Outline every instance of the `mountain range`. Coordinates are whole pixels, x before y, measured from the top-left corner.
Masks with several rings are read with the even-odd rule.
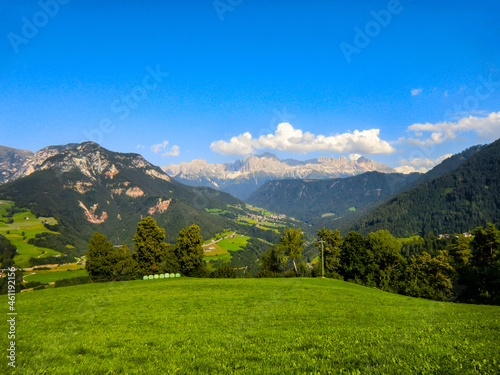
[[[72,240],[80,255],[84,253],[89,239],[95,231],[103,232],[115,244],[126,243],[130,246],[137,224],[143,217],[152,216],[165,231],[167,242],[175,243],[178,231],[192,224],[200,225],[204,238],[210,238],[228,229],[273,242],[279,237],[276,232],[238,223],[234,218],[247,215],[245,203],[230,195],[207,187],[202,188],[183,185],[167,175],[158,167],[154,166],[137,154],[111,152],[92,142],[48,147],[28,157],[24,163],[11,177],[13,181],[0,185],[0,199],[15,201],[17,207],[29,208],[37,216],[57,218],[59,224],[54,229]],[[19,176],[14,181],[13,176]]]
[[[432,169],[424,174],[414,173],[408,174],[369,172],[350,177],[320,180],[308,179],[289,179],[268,181],[248,197],[245,201],[251,204],[288,215],[312,225],[313,229],[319,229],[323,227],[353,229],[352,225],[387,200],[405,191],[419,186],[444,175],[456,169],[471,157],[487,147],[479,144],[469,148],[444,160]]]
[[[219,164],[211,164],[201,159],[161,167],[167,174],[182,183],[194,186],[209,186],[231,194],[240,199],[245,199],[266,182],[270,180],[285,179],[326,179],[334,177],[348,177],[372,171],[394,174],[395,170],[387,166],[362,157],[355,160],[350,160],[343,156],[337,159],[325,157],[301,161],[291,159],[281,160],[273,154],[269,153],[258,155],[253,155],[233,163]]]
[[[138,154],[111,152],[92,142],[47,147],[35,153],[4,147],[0,148],[0,170],[4,183],[0,185],[0,199],[14,201],[17,207],[29,208],[37,216],[57,218],[58,224],[49,228],[63,234],[76,249],[74,253],[83,254],[94,231],[104,232],[115,245],[124,242],[131,246],[131,239],[139,221],[146,216],[153,216],[165,231],[167,242],[174,243],[179,230],[194,223],[201,227],[203,237],[207,239],[229,229],[273,244],[279,240],[279,228],[300,226],[309,233],[324,226],[330,229],[355,230],[364,234],[381,229],[387,229],[397,236],[403,237],[432,232],[436,234],[464,232],[490,221],[496,224],[500,223],[500,140],[489,145],[472,147],[447,159],[424,175],[414,174],[382,173],[374,171],[357,174],[363,169],[388,168],[363,158],[356,160],[320,158],[303,162],[280,160],[272,154],[253,156],[229,166],[219,165],[222,175],[232,169],[239,172],[240,178],[228,179],[227,186],[250,183],[250,175],[254,179],[252,184],[264,184],[246,199],[248,203],[282,214],[294,216],[297,220],[278,215],[274,226],[263,228],[253,207],[225,192],[209,187],[185,185],[165,173],[162,169],[151,164]],[[349,172],[355,176],[325,179],[327,169],[332,173],[347,173],[341,166],[350,166]],[[296,179],[301,173],[310,176],[318,172],[318,179]],[[199,172],[211,171],[208,163],[202,163]],[[262,249],[256,248],[251,260],[254,263]],[[286,177],[288,172],[292,178],[277,180],[279,175]],[[280,166],[287,166],[284,171],[279,171]]]

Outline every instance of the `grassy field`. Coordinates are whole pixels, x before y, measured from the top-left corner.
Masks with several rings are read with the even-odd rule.
[[[24,280],[28,282],[33,281],[37,281],[43,283],[47,283],[54,282],[58,280],[76,277],[87,276],[87,272],[85,269],[81,269],[73,271],[64,271],[60,269],[54,269],[56,270],[44,271],[37,271],[36,273],[30,272],[25,273]]]
[[[46,221],[52,225],[58,222],[51,218],[38,218],[29,211],[14,214],[12,218],[15,222],[8,224],[8,218],[1,217],[6,213],[6,209],[12,206],[14,202],[6,201],[0,201],[0,233],[6,237],[16,247],[18,252],[14,259],[16,266],[24,268],[29,267],[29,259],[33,257],[46,257],[61,254],[54,250],[46,248],[38,247],[28,244],[29,239],[34,238],[36,234],[50,232],[43,224]]]
[[[2,373],[24,374],[338,374],[500,374],[499,332],[500,328],[500,307],[465,305],[437,302],[386,293],[373,289],[329,279],[196,279],[180,278],[100,284],[94,284],[24,293],[17,296],[16,370],[8,369],[6,357],[2,357]],[[7,298],[3,296],[4,317],[7,307]],[[7,348],[7,337],[3,332],[3,346]]]
[[[209,246],[210,247],[215,249],[209,252],[205,252],[204,255],[203,260],[206,261],[211,261],[225,259],[230,260],[231,256],[228,252],[228,251],[222,248],[217,244],[219,243],[214,243]]]
[[[251,238],[247,236],[244,236],[236,235],[235,238],[227,238],[220,240],[217,244],[223,249],[227,251],[234,251],[241,250],[247,245],[247,241]]]

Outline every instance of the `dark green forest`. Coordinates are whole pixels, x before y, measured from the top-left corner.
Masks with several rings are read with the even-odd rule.
[[[430,232],[437,234],[445,234],[457,232],[467,232],[487,222],[500,223],[500,155],[500,139],[474,154],[454,170],[411,189],[398,195],[366,215],[350,226],[347,231],[354,230],[364,234],[384,229],[388,230],[396,236],[401,237],[407,237],[415,235],[424,235]]]

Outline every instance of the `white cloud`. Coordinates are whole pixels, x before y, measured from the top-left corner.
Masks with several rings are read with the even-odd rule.
[[[424,173],[431,169],[435,166],[439,164],[446,159],[454,154],[446,154],[436,159],[432,159],[426,158],[427,159],[418,158],[414,158],[410,160],[401,160],[397,163],[401,166],[394,168],[397,172],[406,174],[414,172]]]
[[[287,123],[282,123],[278,125],[274,134],[263,135],[258,138],[253,138],[249,132],[233,137],[228,141],[221,140],[211,143],[211,149],[216,152],[229,155],[248,155],[253,153],[260,149],[268,149],[284,151],[296,153],[304,153],[316,151],[324,151],[341,153],[344,152],[371,154],[390,154],[396,151],[387,141],[379,139],[380,129],[373,129],[360,131],[356,130],[352,132],[331,136],[317,135],[297,129]]]
[[[408,130],[414,132],[416,137],[422,137],[423,132],[430,133],[430,137],[426,139],[412,138],[406,139],[406,142],[413,145],[430,147],[430,146],[442,143],[449,140],[456,139],[459,134],[470,131],[475,132],[481,139],[488,141],[493,141],[500,137],[500,112],[490,114],[486,117],[480,117],[470,116],[455,122],[449,122],[445,121],[434,124],[429,123],[421,124],[417,123],[408,127]]]
[[[139,150],[141,148],[145,148],[145,146],[140,144],[139,144],[136,146]]]
[[[153,145],[150,147],[151,151],[155,153],[155,154],[166,148],[169,143],[168,141],[164,140],[162,143]]]
[[[416,89],[412,89],[411,91],[411,95],[413,96],[416,96],[421,94],[423,90],[420,88]]]
[[[178,145],[173,145],[170,151],[166,152],[162,154],[162,157],[174,156],[178,156],[180,153],[180,149]]]
[[[161,151],[165,151],[162,155],[162,157],[174,156],[178,156],[180,153],[180,149],[178,145],[173,145],[170,150],[171,151],[167,151],[166,152],[169,142],[165,140],[162,143],[153,145],[150,147],[151,151],[155,153],[156,154]]]
[[[355,154],[351,154],[350,153],[349,158],[351,161],[357,161],[360,157],[361,159],[361,155],[359,154],[353,153]]]

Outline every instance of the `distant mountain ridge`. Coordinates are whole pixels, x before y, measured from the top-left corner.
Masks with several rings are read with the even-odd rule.
[[[325,157],[301,161],[291,159],[281,160],[275,155],[270,153],[265,153],[260,155],[254,155],[233,163],[219,164],[211,164],[201,159],[161,167],[168,175],[185,184],[196,186],[209,186],[231,194],[240,199],[244,199],[269,180],[284,179],[326,179],[336,177],[348,177],[372,171],[394,174],[395,170],[387,166],[362,157],[356,160],[350,160],[343,156],[337,159]]]

